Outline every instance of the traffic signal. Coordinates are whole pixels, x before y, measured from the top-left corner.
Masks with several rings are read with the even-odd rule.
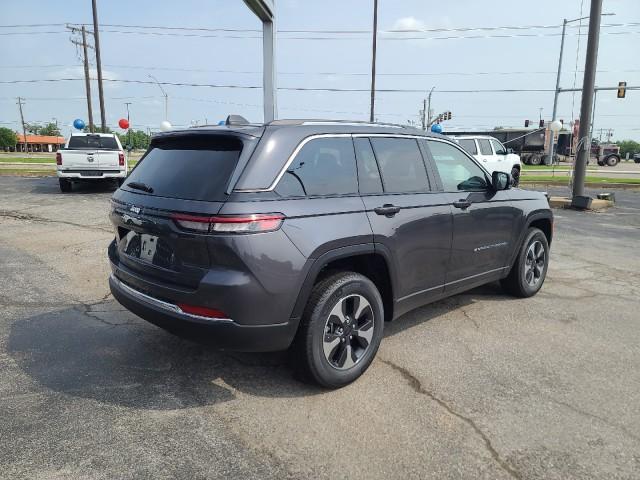
[[[451,112],[449,110],[447,113],[447,120],[451,120],[452,116]]]
[[[539,124],[539,128],[543,128],[544,126],[544,120],[542,119],[540,119]]]
[[[626,92],[626,87],[627,83],[625,82],[619,82],[617,92],[617,98],[625,98]]]
[[[525,119],[525,125],[524,123],[525,128],[528,128],[530,123],[531,122],[527,119],[526,121]]]
[[[440,123],[443,121],[443,116],[444,115],[440,114],[439,113],[437,122]]]

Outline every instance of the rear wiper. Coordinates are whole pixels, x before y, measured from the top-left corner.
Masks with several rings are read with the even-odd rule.
[[[139,182],[129,182],[125,185],[127,186],[134,189],[138,189],[144,191],[148,193],[153,193],[153,188],[143,183]]]

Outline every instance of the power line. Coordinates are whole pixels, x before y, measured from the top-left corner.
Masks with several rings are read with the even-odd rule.
[[[263,86],[253,85],[236,85],[214,84],[191,83],[181,82],[156,82],[143,80],[121,79],[105,79],[103,81],[119,83],[144,84],[153,84],[160,83],[161,85],[216,88],[245,89],[261,89]],[[517,89],[486,89],[456,90],[438,90],[439,93],[501,93],[524,92],[534,93],[535,92],[552,92],[556,90],[552,89]],[[279,90],[292,91],[315,91],[338,92],[369,92],[369,89],[357,88],[338,88],[316,87],[278,87]],[[83,80],[76,78],[61,78],[59,79],[41,79],[0,81],[1,84],[38,83],[43,82],[47,83]],[[377,89],[378,92],[389,93],[405,92],[410,93],[423,93],[424,89],[383,89]]]
[[[429,37],[419,36],[399,36],[395,37],[381,36],[379,40],[386,41],[404,41],[466,39],[511,38],[530,38],[553,37],[561,36],[561,33],[517,33],[515,34],[464,35],[456,35]],[[219,38],[259,40],[263,37],[259,35],[248,36],[244,35],[210,35],[190,33],[153,32],[100,29],[104,33],[114,33],[126,35],[163,36],[193,38]],[[308,40],[312,41],[321,40],[339,41],[350,40],[359,40],[363,41],[368,40],[364,37],[342,37],[320,36],[281,36],[279,40]],[[25,31],[23,32],[10,32],[0,33],[0,36],[54,34],[62,34],[66,31],[47,31],[31,32]],[[621,32],[603,32],[602,35],[624,35],[640,33],[637,31],[625,31]],[[587,34],[579,32],[575,34],[566,36],[574,36],[579,37]],[[629,26],[636,26],[640,24],[629,24]]]
[[[376,76],[397,76],[401,77],[414,76],[462,76],[495,75],[505,76],[510,75],[555,75],[557,71],[477,71],[473,72],[465,71],[458,71],[456,72],[396,72],[382,73],[376,72]],[[105,67],[140,70],[146,71],[151,70],[189,72],[212,73],[249,74],[262,74],[261,71],[226,70],[177,67],[162,67],[138,65],[105,64]],[[369,77],[371,72],[314,72],[280,71],[278,75],[321,75],[344,76],[362,76]],[[82,67],[82,65],[76,64],[49,64],[47,65],[0,65],[0,69],[41,68]],[[608,70],[598,70],[598,73],[639,73],[640,69],[634,69]]]

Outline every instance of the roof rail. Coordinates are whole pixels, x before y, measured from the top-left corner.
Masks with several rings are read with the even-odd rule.
[[[345,125],[368,126],[383,126],[395,128],[415,128],[408,125],[403,125],[391,123],[363,121],[359,120],[340,120],[318,119],[283,119],[279,120],[273,120],[265,125]]]

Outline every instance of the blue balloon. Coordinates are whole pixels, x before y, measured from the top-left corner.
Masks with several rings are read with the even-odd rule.
[[[443,129],[441,125],[436,123],[431,126],[431,131],[434,133],[442,133]]]
[[[220,120],[217,125],[222,126],[220,125],[225,125],[226,123],[226,121],[224,120]]]
[[[84,129],[85,125],[85,122],[81,119],[75,119],[73,123],[74,128],[80,130]]]

